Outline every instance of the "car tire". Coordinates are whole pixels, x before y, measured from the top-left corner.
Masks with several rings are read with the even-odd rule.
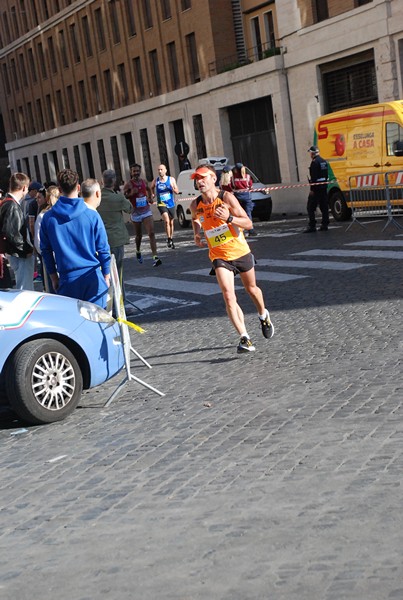
[[[6,391],[11,407],[21,419],[32,424],[42,424],[60,421],[70,414],[76,407],[81,397],[83,386],[83,378],[78,362],[70,350],[59,341],[51,339],[36,339],[28,342],[19,347],[9,360],[7,364],[5,380]]]
[[[329,202],[331,211],[333,216],[336,221],[345,221],[350,219],[352,214],[351,209],[347,205],[345,197],[341,190],[336,189],[332,194]]]
[[[180,207],[178,207],[177,210],[177,217],[180,227],[184,228],[188,228],[190,224],[190,221],[186,219],[183,209]]]

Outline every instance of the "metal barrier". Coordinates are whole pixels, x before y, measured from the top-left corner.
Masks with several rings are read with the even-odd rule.
[[[347,228],[347,231],[355,222],[364,227],[366,226],[358,220],[358,216],[387,216],[387,221],[383,229],[384,231],[391,222],[399,229],[403,229],[403,226],[396,220],[395,216],[403,216],[403,171],[391,171],[384,174],[376,173],[371,173],[349,177],[349,202],[352,213],[352,221]]]

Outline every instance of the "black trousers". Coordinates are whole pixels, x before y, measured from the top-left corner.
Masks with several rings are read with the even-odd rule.
[[[322,226],[328,226],[329,222],[329,212],[327,192],[327,185],[317,185],[315,189],[311,191],[308,197],[307,208],[308,215],[309,219],[309,226],[315,229],[316,225],[316,211],[318,206],[322,214]]]

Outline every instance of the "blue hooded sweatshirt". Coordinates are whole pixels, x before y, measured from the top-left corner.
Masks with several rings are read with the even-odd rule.
[[[67,281],[72,281],[94,271],[101,268],[103,276],[109,274],[111,256],[105,228],[100,215],[94,210],[89,209],[82,198],[72,198],[61,196],[53,207],[45,213],[41,224],[40,237],[41,252],[48,274],[59,273],[60,282]]]

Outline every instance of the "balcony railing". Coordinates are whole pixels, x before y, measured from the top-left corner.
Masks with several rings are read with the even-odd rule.
[[[237,55],[228,56],[216,61],[209,63],[209,75],[211,76],[239,68],[252,63],[263,60],[270,57],[281,54],[281,47],[273,46],[267,43],[265,44],[261,44],[245,50],[243,56]]]

